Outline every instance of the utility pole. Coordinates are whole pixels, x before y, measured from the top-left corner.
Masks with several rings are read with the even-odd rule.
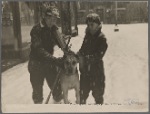
[[[117,23],[118,25],[118,18],[117,20],[118,16],[117,12],[118,14],[117,9],[117,4],[118,6],[117,1],[115,1],[115,26],[114,30],[115,32],[119,31],[119,29]]]
[[[116,0],[115,5],[115,21],[116,25],[118,20],[117,19],[117,5],[118,5]]]

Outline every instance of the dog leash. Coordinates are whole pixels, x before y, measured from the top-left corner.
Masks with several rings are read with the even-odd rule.
[[[60,75],[59,75],[61,71],[61,69],[59,69],[59,71],[56,77],[55,81],[51,90],[45,102],[45,104],[48,104],[50,98],[52,93],[53,93],[53,91],[56,85]]]

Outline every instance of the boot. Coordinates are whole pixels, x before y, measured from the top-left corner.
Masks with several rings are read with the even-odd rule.
[[[98,104],[102,105],[104,101],[103,97],[99,97],[98,99],[95,99],[95,103]]]
[[[59,102],[63,99],[63,95],[62,94],[58,96],[56,97],[57,96],[53,96],[53,98],[55,102]]]
[[[81,101],[80,99],[80,103],[81,105],[86,104],[86,100],[82,99]]]

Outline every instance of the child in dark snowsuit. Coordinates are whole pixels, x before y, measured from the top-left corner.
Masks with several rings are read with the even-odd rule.
[[[105,35],[101,32],[101,28],[102,28],[99,15],[92,13],[93,14],[89,14],[86,19],[87,29],[86,27],[86,32],[83,43],[80,50],[79,51],[80,61],[79,66],[81,74],[80,79],[80,104],[86,104],[86,101],[89,95],[90,90],[92,90],[92,94],[95,100],[96,104],[103,104],[103,98],[105,86],[105,76],[104,71],[103,60],[102,59],[107,49],[108,45],[107,46]]]

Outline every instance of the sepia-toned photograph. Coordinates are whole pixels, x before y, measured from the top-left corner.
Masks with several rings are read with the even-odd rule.
[[[112,112],[149,112],[149,90],[148,47],[148,19],[149,15],[148,10],[148,1],[98,1],[94,0],[58,1],[46,1],[42,0],[36,1],[11,1],[3,0],[1,3],[1,20],[2,18],[1,31],[1,107],[2,113],[52,113],[56,112],[60,113],[79,112],[77,113]]]

